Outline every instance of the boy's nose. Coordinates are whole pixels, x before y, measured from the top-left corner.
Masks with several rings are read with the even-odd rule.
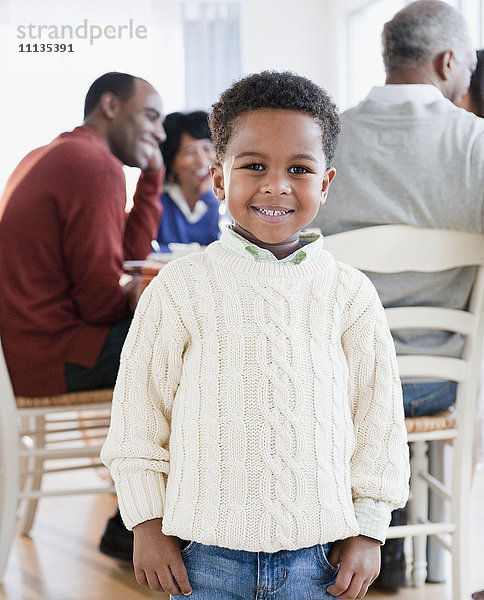
[[[290,193],[291,190],[290,185],[285,175],[268,175],[264,180],[261,185],[261,192],[267,194],[277,195]]]

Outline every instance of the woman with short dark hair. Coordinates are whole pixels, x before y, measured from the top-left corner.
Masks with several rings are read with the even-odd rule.
[[[160,198],[163,205],[163,212],[157,238],[161,251],[168,252],[170,243],[188,243],[197,242],[204,247],[219,237],[219,203],[212,191],[209,166],[215,159],[206,112],[197,111],[189,113],[176,112],[167,115],[164,124],[167,138],[160,146],[166,166],[166,182],[164,194]]]

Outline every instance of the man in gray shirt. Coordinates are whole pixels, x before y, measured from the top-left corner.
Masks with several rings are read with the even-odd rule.
[[[360,104],[341,115],[342,130],[333,164],[337,172],[327,202],[312,224],[326,235],[379,224],[408,224],[413,226],[483,232],[484,176],[484,120],[455,106],[467,89],[476,61],[465,20],[457,10],[438,0],[420,0],[403,8],[384,27],[382,38],[386,78],[385,86],[374,87]],[[380,275],[369,273],[385,307],[413,304],[461,308],[466,306],[474,279],[474,269],[457,269],[437,274],[415,274]],[[433,414],[450,406],[455,401],[456,383],[440,381],[403,381],[404,405],[407,417]],[[458,356],[462,349],[463,339],[448,332],[414,330],[393,335],[398,353],[438,353],[449,356]],[[383,546],[381,585],[394,588],[403,583],[403,544],[396,543],[396,552],[385,552],[393,543]]]

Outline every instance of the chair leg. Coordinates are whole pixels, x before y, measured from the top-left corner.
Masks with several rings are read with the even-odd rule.
[[[413,562],[414,558],[413,551],[413,537],[405,537],[404,540],[404,545],[405,567],[405,575],[406,585],[408,586],[413,579],[412,575],[413,571]],[[413,522],[410,520],[409,518],[409,522]]]
[[[0,419],[0,582],[2,582],[6,567],[11,546],[14,537],[16,522],[16,515],[18,503],[19,487],[18,431],[16,426],[11,425],[16,422],[16,418],[13,414],[11,423],[6,419]]]
[[[445,564],[445,550],[431,535],[428,539],[427,555],[428,559],[428,568],[427,581],[435,583],[442,583],[446,581]],[[445,447],[447,442],[440,440],[430,441],[428,454],[429,458],[429,472],[444,483],[448,480],[444,471],[444,455]],[[443,522],[450,518],[447,513],[445,500],[437,493],[430,491],[429,496],[429,520],[433,522]]]
[[[44,460],[38,456],[28,457],[28,470],[33,473],[26,476],[23,491],[37,491],[41,489],[42,481],[42,473],[44,466]],[[27,535],[31,530],[35,516],[38,504],[38,499],[24,499],[22,513],[19,525],[19,532],[23,535]],[[33,449],[39,448],[43,448],[45,443],[45,436],[44,432],[45,424],[45,418],[41,416],[29,418],[29,425],[35,433],[30,436],[34,444]]]
[[[424,441],[417,441],[412,444],[411,470],[412,476],[411,485],[412,489],[411,516],[411,523],[417,523],[426,519],[428,514],[428,487],[425,481],[420,477],[420,473],[427,471],[428,467],[427,448],[427,443]],[[427,575],[427,563],[426,556],[427,536],[414,536],[414,555],[412,576],[414,587],[423,587],[425,583]]]
[[[452,536],[452,576],[453,600],[467,600],[472,596],[469,584],[469,562],[470,525],[469,514],[469,498],[472,486],[471,480],[472,474],[471,458],[458,464],[454,461],[453,470],[452,513],[452,519],[455,524],[455,530]],[[471,446],[462,452],[462,456],[471,456]],[[455,443],[463,443],[461,439]]]
[[[469,538],[464,533],[462,520],[457,517],[456,526],[456,530],[453,535],[452,548],[452,578],[453,600],[468,600],[471,596],[471,592],[469,584],[468,569],[469,565],[468,558],[468,550]]]
[[[6,467],[1,467],[2,471],[0,497],[0,583],[3,579],[3,576],[5,571],[11,546],[14,536],[16,524],[16,515],[18,499],[18,462],[16,466]]]

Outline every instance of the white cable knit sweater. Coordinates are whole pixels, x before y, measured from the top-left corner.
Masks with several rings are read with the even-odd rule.
[[[122,517],[129,528],[149,519],[163,517],[163,532],[180,538],[240,550],[272,552],[302,548],[359,534],[352,498],[373,498],[397,507],[405,505],[408,492],[408,456],[400,387],[393,344],[377,294],[365,275],[335,260],[324,250],[320,259],[298,265],[252,262],[227,251],[216,241],[204,252],[179,259],[166,266],[143,293],[124,347],[114,396],[111,428],[101,456],[115,480]]]

